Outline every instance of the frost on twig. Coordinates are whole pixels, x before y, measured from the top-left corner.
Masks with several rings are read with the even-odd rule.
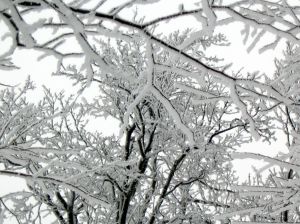
[[[151,87],[151,92],[164,106],[169,113],[172,118],[173,118],[174,122],[179,129],[180,130],[185,134],[188,140],[188,144],[192,147],[195,146],[195,142],[193,134],[191,130],[185,125],[180,117],[180,116],[176,110],[167,98],[161,94],[157,88],[153,87]]]
[[[248,120],[250,126],[250,130],[251,134],[254,138],[255,140],[259,140],[260,136],[256,129],[255,122],[252,117],[249,113],[247,109],[247,105],[241,100],[237,92],[237,90],[234,83],[232,83],[230,87],[230,94],[233,101],[239,108],[241,111],[243,117]]]
[[[1,86],[0,97],[0,158],[2,175],[23,176],[37,205],[31,206],[23,196],[16,207],[9,208],[12,215],[23,209],[17,219],[24,223],[37,223],[44,211],[49,212],[59,223],[149,223],[213,223],[215,217],[234,220],[238,214],[237,222],[278,222],[300,216],[298,196],[298,170],[297,139],[299,114],[298,49],[289,49],[288,61],[277,61],[278,72],[273,76],[242,72],[232,76],[230,66],[220,65],[221,59],[213,48],[229,46],[229,42],[223,33],[213,34],[218,26],[233,25],[236,20],[245,25],[243,33],[245,46],[249,51],[261,44],[270,33],[275,37],[260,50],[274,49],[285,38],[297,45],[299,41],[299,8],[286,1],[277,2],[261,0],[250,1],[217,1],[205,0],[194,4],[182,3],[174,12],[170,11],[149,20],[140,9],[161,4],[160,0],[97,1],[34,0],[18,1],[6,0],[0,2],[0,18],[7,30],[3,37],[13,39],[7,51],[0,56],[2,69],[12,69],[13,65],[9,58],[16,48],[40,50],[44,53],[40,58],[52,55],[58,60],[55,74],[67,77],[85,89],[96,88],[91,99],[81,100],[78,95],[69,97],[62,93],[54,93],[45,88],[44,98],[37,104],[30,103],[25,93],[33,87],[29,83],[22,89]],[[250,154],[234,154],[234,149],[259,137],[271,143],[278,122],[286,135],[290,151],[286,160]],[[258,175],[247,182],[245,188],[238,186],[230,160],[236,155],[248,158],[264,159],[280,168],[280,176],[273,169],[271,177],[264,181]],[[198,29],[191,27],[166,35],[162,25],[169,21],[176,21],[186,17],[193,18]],[[105,118],[117,123],[123,132],[122,138],[108,136]],[[31,208],[35,209],[37,216],[27,215]],[[215,54],[208,55],[209,47]],[[131,13],[132,8],[136,8],[136,13]]]

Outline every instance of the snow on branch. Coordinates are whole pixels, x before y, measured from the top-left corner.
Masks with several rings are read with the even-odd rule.
[[[150,90],[153,95],[162,103],[168,112],[171,117],[173,118],[174,122],[180,131],[181,129],[182,133],[184,133],[188,140],[188,144],[192,147],[196,146],[195,145],[194,135],[192,131],[184,124],[180,116],[169,100],[155,87],[153,86],[151,86]]]
[[[218,215],[215,216],[215,220],[219,220],[228,218],[233,216],[246,214],[249,213],[260,213],[264,208],[264,206],[260,206],[262,207],[256,207],[244,209],[231,212],[226,213],[226,211],[224,214]]]
[[[23,35],[25,45],[30,48],[31,48],[35,45],[35,41],[32,36],[31,33],[33,32],[32,27],[29,26],[23,19],[20,14],[15,5],[12,1],[8,0],[3,0],[5,5],[10,9],[13,20],[16,25]],[[11,28],[10,30],[12,30]]]
[[[39,180],[55,184],[57,184],[70,189],[74,191],[80,195],[82,197],[86,199],[91,203],[100,205],[106,208],[109,208],[110,206],[108,203],[101,199],[99,199],[88,192],[86,192],[75,185],[68,183],[62,180],[50,177],[46,177],[42,176],[34,177],[31,175],[23,173],[10,171],[2,170],[0,170],[0,175],[4,175],[22,178],[26,180],[35,181],[39,181]]]
[[[133,102],[128,106],[126,111],[124,115],[124,122],[122,126],[120,131],[122,132],[126,129],[129,124],[129,119],[130,115],[132,112],[140,102],[149,92],[153,84],[154,68],[154,58],[153,53],[152,44],[150,40],[147,40],[146,47],[146,58],[148,59],[147,62],[147,69],[146,74],[147,78],[146,85],[140,90],[138,94],[135,98]]]
[[[217,18],[212,8],[209,3],[209,0],[202,0],[203,11],[207,18],[207,24],[208,24],[207,28],[203,28],[206,29],[207,29],[208,34],[210,34],[214,31],[216,24]]]
[[[259,140],[260,136],[257,130],[256,129],[255,122],[251,115],[249,113],[247,109],[247,105],[241,100],[237,92],[236,86],[233,82],[230,87],[230,95],[233,101],[238,107],[241,110],[242,114],[243,117],[248,120],[250,126],[250,130],[251,134],[254,138],[255,140]]]
[[[73,11],[62,2],[59,0],[54,0],[55,6],[57,6],[59,10],[67,24],[69,24],[72,29],[73,29],[74,33],[75,36],[82,49],[85,54],[85,63],[82,65],[86,68],[87,74],[87,85],[88,87],[91,83],[94,75],[94,72],[91,66],[93,62],[99,63],[98,64],[104,72],[110,73],[113,71],[107,65],[101,57],[96,51],[89,43],[85,34],[84,24],[74,15]],[[50,6],[54,7],[53,5]]]
[[[16,49],[17,43],[16,39],[18,34],[17,35],[17,31],[10,22],[8,18],[6,17],[1,13],[0,14],[0,23],[2,20],[5,24],[9,32],[1,34],[1,39],[3,42],[6,38],[10,37],[11,41],[11,44],[8,50],[0,55],[0,67],[2,67],[1,65],[5,59],[7,57],[13,54],[14,50]]]
[[[259,154],[254,153],[242,152],[235,152],[231,154],[231,157],[237,159],[250,159],[248,158],[254,159],[263,160],[267,162],[271,163],[275,166],[277,166],[284,167],[289,169],[300,170],[300,165],[287,162],[280,160],[276,158],[274,158],[267,156]]]
[[[247,27],[249,25],[255,28],[261,29],[265,31],[267,31],[279,37],[284,38],[294,43],[299,43],[299,38],[295,35],[293,34],[292,29],[296,28],[297,26],[296,25],[290,28],[290,30],[282,30],[278,28],[271,23],[264,22],[257,20],[261,17],[257,15],[255,15],[255,11],[253,11],[253,15],[249,16],[244,15],[240,12],[231,7],[225,6],[215,6],[217,7],[213,7],[218,11],[222,11],[226,12],[236,21],[240,21],[244,23]],[[255,41],[249,49],[250,50],[253,48],[257,41]],[[262,32],[257,39],[257,40],[261,38]],[[259,15],[263,16],[263,13]]]

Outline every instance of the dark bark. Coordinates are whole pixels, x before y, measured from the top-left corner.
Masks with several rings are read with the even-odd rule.
[[[289,221],[288,217],[289,213],[289,210],[285,210],[287,211],[283,211],[281,215],[282,220],[283,222],[287,222]],[[287,179],[292,179],[293,174],[293,170],[291,169],[290,169],[287,174]]]
[[[143,205],[142,211],[139,217],[139,219],[138,224],[143,224],[143,219],[145,216],[147,208],[151,200],[151,196],[154,194],[157,184],[157,178],[156,180],[157,174],[156,170],[157,168],[157,158],[156,156],[153,160],[153,173],[151,185],[151,191],[146,194],[145,199]]]
[[[139,179],[135,179],[130,185],[126,195],[123,198],[123,202],[121,205],[121,210],[118,211],[122,212],[120,214],[119,223],[122,224],[126,224],[126,220],[131,199],[132,199],[136,192],[137,187],[139,183]],[[144,173],[147,167],[149,160],[147,157],[143,159],[142,159],[139,164],[139,173],[142,174]]]
[[[59,210],[57,205],[54,203],[53,202],[50,196],[48,195],[46,195],[46,199],[45,202],[51,209],[54,214],[58,220],[60,224],[67,224],[66,220],[63,217]]]
[[[128,187],[127,193],[122,196],[121,197],[121,201],[119,204],[119,209],[117,217],[118,223],[122,224],[126,224],[126,222],[129,206],[130,208],[130,202],[134,196],[136,192],[138,184],[139,184],[139,178],[135,179],[134,179]],[[156,124],[153,128],[149,137],[148,143],[138,165],[138,171],[140,174],[144,174],[148,166],[149,160],[151,158],[147,157],[147,155],[151,150],[152,146],[152,142],[153,142],[156,129]],[[130,139],[128,139],[128,146],[130,143]],[[128,157],[124,158],[128,160]],[[130,136],[132,133],[131,131]]]
[[[182,154],[179,158],[176,159],[169,173],[167,180],[164,185],[160,196],[152,214],[149,220],[148,224],[153,224],[155,220],[156,216],[157,213],[164,200],[167,195],[168,189],[175,174],[175,173],[178,169],[178,167],[185,158],[186,158],[187,154],[190,150],[190,148],[187,148]]]

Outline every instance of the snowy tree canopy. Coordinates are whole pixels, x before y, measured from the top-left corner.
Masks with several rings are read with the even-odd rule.
[[[8,75],[23,67],[13,61],[17,51],[22,50],[30,58],[32,52],[39,52],[39,62],[49,58],[55,61],[55,66],[44,69],[53,71],[53,75],[78,87],[71,95],[44,87],[42,100],[35,102],[27,95],[35,91],[35,79],[28,78],[24,84],[12,85],[1,81],[0,98],[0,174],[24,179],[27,186],[26,190],[5,195],[0,198],[0,222],[73,224],[80,223],[152,224],[157,223],[273,223],[300,222],[299,177],[300,165],[298,156],[299,144],[299,60],[300,50],[299,46],[300,4],[296,1],[282,0],[278,1],[254,0],[249,1],[209,0],[188,1],[146,0],[0,0],[0,36],[3,43],[0,50],[0,69]],[[236,38],[244,42],[244,49],[250,54],[257,49],[261,55],[277,49],[285,43],[283,59],[274,59],[274,73],[268,74],[241,69],[236,71],[233,66],[239,67],[238,62],[225,63],[218,53],[220,49],[230,50],[231,41],[225,32],[219,32],[222,26],[241,30]],[[270,143],[276,141],[276,132],[283,130],[289,152],[279,157],[272,157],[261,154],[237,152],[237,148],[254,140]],[[230,162],[235,158],[262,159],[268,163],[266,167],[256,170],[256,174],[241,184]],[[119,135],[107,135],[96,127],[90,128],[100,117],[119,123]],[[96,85],[97,89],[91,98],[85,98],[84,93]],[[161,11],[161,15],[155,11],[162,6],[169,6]],[[265,178],[261,175],[267,171],[271,173]]]

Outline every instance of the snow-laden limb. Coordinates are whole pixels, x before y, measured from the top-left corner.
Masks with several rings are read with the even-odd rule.
[[[124,130],[128,127],[129,123],[130,116],[133,111],[143,98],[149,93],[150,89],[153,84],[154,68],[154,62],[153,53],[152,44],[150,40],[147,40],[146,47],[146,51],[145,53],[148,60],[147,61],[146,81],[146,83],[138,93],[138,94],[134,99],[134,100],[127,108],[126,112],[125,112],[122,126],[120,130],[121,134],[123,134]]]
[[[5,17],[1,12],[0,14],[0,21],[5,23],[7,30],[8,28],[8,33],[1,34],[1,39],[2,41],[6,38],[10,37],[11,41],[11,44],[8,50],[7,49],[5,53],[1,52],[0,58],[0,62],[11,55],[12,55],[16,48],[17,44],[16,37],[17,39],[17,32],[10,22],[7,17]]]
[[[126,111],[124,115],[124,124],[123,122],[120,132],[121,130],[121,134],[123,134],[124,130],[128,127],[131,113],[132,113],[135,108],[140,102],[150,91],[151,84],[146,84],[141,91],[140,90],[138,95],[130,105],[128,106]]]
[[[243,118],[247,120],[249,122],[251,135],[253,136],[255,140],[259,140],[260,136],[256,128],[255,122],[251,115],[249,113],[247,109],[247,105],[241,100],[237,92],[236,86],[233,82],[230,86],[230,94],[231,98],[233,101],[241,111],[242,113]]]
[[[92,175],[99,175],[102,173],[106,172],[110,172],[117,167],[119,168],[123,168],[136,165],[138,161],[134,160],[125,161],[119,160],[121,161],[115,161],[105,164],[105,166],[98,166],[91,169],[87,169],[87,168],[80,169],[80,173],[78,174],[73,175],[65,179],[68,183],[75,183],[83,179],[87,176]],[[70,164],[69,168],[70,168],[72,164]],[[41,173],[40,169],[38,172]],[[130,176],[130,174],[126,174],[129,176]],[[35,174],[34,174],[35,176],[37,175]]]
[[[256,171],[259,173],[261,173],[265,171],[270,169],[273,165],[272,163],[268,163],[270,164],[265,164],[267,165],[263,166]],[[286,153],[288,154],[283,154],[279,156],[275,157],[278,159],[282,161],[284,161],[291,157],[293,155],[290,153]]]
[[[263,91],[266,91],[269,96],[272,96],[279,101],[285,104],[286,105],[290,105],[295,103],[294,101],[287,97],[282,94],[271,85],[269,85],[265,83],[258,82],[253,80],[243,79],[239,79],[241,80],[236,80],[236,84],[239,85],[245,85],[252,88],[259,88]]]
[[[205,32],[202,30],[195,32],[191,34],[188,38],[184,40],[184,42],[177,47],[183,51],[188,47],[193,44],[193,43],[204,35],[205,35]]]
[[[193,104],[198,105],[209,103],[216,103],[220,101],[229,101],[232,99],[228,96],[219,96],[217,95],[204,90],[197,89],[190,86],[184,85],[180,83],[175,83],[175,85],[174,86],[189,93],[191,93],[197,97],[200,97],[205,99],[196,99],[192,98],[192,100]]]
[[[294,43],[299,43],[299,38],[295,35],[289,30],[282,30],[278,28],[271,23],[265,23],[258,20],[260,17],[256,15],[248,16],[246,16],[239,12],[233,8],[225,6],[226,7],[220,6],[216,6],[215,9],[219,11],[223,11],[229,14],[235,21],[239,21],[245,23],[243,24],[249,25],[255,28],[262,29],[273,34],[282,38],[284,38]],[[293,27],[291,27],[291,30],[296,27],[296,25]],[[255,14],[255,11],[253,11],[253,14]]]
[[[235,152],[231,154],[231,157],[235,159],[244,159],[249,158],[254,159],[263,160],[274,165],[274,166],[278,166],[287,168],[296,170],[300,170],[300,165],[291,163],[285,161],[279,160],[281,159],[274,158],[267,156],[255,153],[241,152]]]
[[[250,216],[261,217],[263,222],[265,213],[271,218],[273,219],[273,222],[278,219],[272,217],[279,216],[286,213],[284,220],[287,221],[288,219],[288,211],[292,211],[300,205],[299,196],[299,187],[296,185],[290,186],[286,186],[285,182],[290,181],[282,178],[277,181],[275,180],[276,185],[281,186],[281,187],[252,186],[239,186],[234,188],[238,191],[240,196],[245,197],[246,201],[248,199],[254,198],[257,200],[252,201],[263,208],[259,211],[250,212]],[[247,207],[243,210],[247,211]],[[266,216],[265,219],[269,219]],[[275,177],[271,177],[272,179]],[[258,218],[256,221],[258,222]]]
[[[256,186],[250,186],[240,185],[236,185],[231,187],[233,190],[240,191],[244,191],[256,193],[256,194],[260,192],[270,192],[272,193],[277,192],[281,193],[287,190],[288,190],[288,188],[276,187],[272,187]]]
[[[235,78],[229,75],[224,72],[219,70],[204,63],[197,59],[182,51],[176,47],[172,46],[164,41],[154,36],[149,32],[145,30],[145,34],[150,37],[153,42],[166,49],[166,50],[170,51],[170,53],[174,54],[185,60],[189,63],[197,68],[205,74],[208,73],[216,77],[216,80],[220,80],[226,82],[230,82],[235,80]]]
[[[26,106],[28,107],[21,108],[23,109],[16,112],[11,116],[10,117],[2,127],[0,131],[0,138],[1,140],[4,136],[5,132],[6,132],[8,127],[12,124],[12,122],[16,117],[25,112],[32,107],[30,106]],[[14,135],[15,133],[11,134],[9,135]],[[2,146],[1,148],[3,148]]]
[[[210,98],[215,97],[217,96],[213,94],[206,91],[197,89],[190,86],[185,85],[180,83],[175,83],[175,87],[176,87],[185,91],[192,93],[196,95],[202,96],[206,98]]]
[[[224,214],[218,215],[215,216],[215,220],[220,220],[228,218],[233,216],[246,214],[249,213],[260,213],[264,208],[264,206],[260,206],[262,207],[256,207],[244,209],[226,213],[226,211]]]
[[[203,11],[207,18],[207,27],[204,28],[204,31],[207,31],[207,34],[209,34],[213,33],[214,29],[216,26],[217,17],[216,16],[210,5],[209,0],[202,0],[202,3]]]
[[[8,0],[3,0],[5,5],[7,5],[7,6],[11,12],[11,15],[15,24],[17,25],[23,36],[25,45],[26,47],[31,48],[35,45],[35,41],[33,37],[32,36],[32,31],[30,26],[24,21],[19,12],[16,8],[16,6],[12,1]]]
[[[188,143],[191,146],[189,147],[194,147],[195,145],[194,135],[192,131],[184,124],[180,116],[172,104],[156,87],[152,86],[151,86],[150,90],[153,95],[162,103],[172,118],[178,129],[182,131],[185,135],[187,137]]]
[[[3,58],[5,59],[0,59],[0,69],[5,71],[9,71],[17,69],[19,69],[19,67],[15,65],[11,62],[10,58]],[[13,86],[2,83],[0,84],[1,86],[10,87],[15,87]]]
[[[157,69],[159,71],[164,71],[173,72],[177,74],[179,74],[185,77],[190,78],[188,77],[192,78],[197,79],[195,80],[199,79],[200,74],[198,73],[200,72],[191,72],[186,70],[182,68],[179,68],[175,66],[171,66],[160,64],[155,64],[155,69]]]
[[[86,199],[91,203],[93,204],[97,204],[106,208],[109,208],[110,206],[108,203],[102,200],[97,198],[98,197],[93,196],[89,193],[77,187],[75,186],[77,185],[70,184],[62,180],[49,177],[40,176],[36,177],[34,177],[31,175],[19,172],[8,171],[4,170],[0,170],[0,175],[5,175],[9,176],[22,178],[26,180],[34,181],[36,180],[37,181],[41,180],[47,182],[60,185],[64,187],[66,187],[74,191],[80,195],[82,197]]]
[[[297,209],[300,205],[300,202],[298,201],[296,202],[294,202],[294,203],[281,206],[276,207],[273,212],[270,212],[270,215],[280,215],[282,212],[291,210],[295,210],[296,207]],[[297,195],[298,197],[300,196],[298,195]]]
[[[113,72],[111,68],[108,67],[101,57],[96,51],[89,43],[86,36],[84,26],[84,24],[75,16],[70,8],[66,6],[63,2],[59,0],[55,0],[54,2],[61,12],[66,23],[70,25],[74,32],[74,34],[85,55],[85,60],[84,67],[86,68],[87,74],[87,86],[89,86],[93,78],[94,74],[94,72],[91,66],[92,63],[95,62],[100,66],[103,71],[109,73]]]

